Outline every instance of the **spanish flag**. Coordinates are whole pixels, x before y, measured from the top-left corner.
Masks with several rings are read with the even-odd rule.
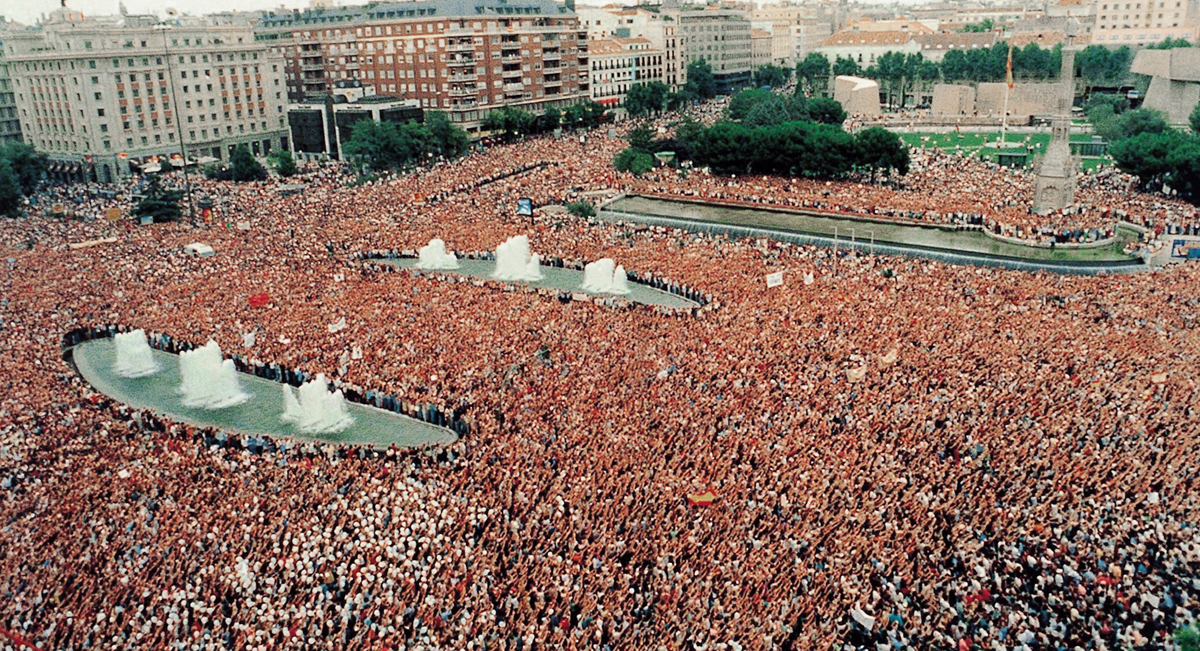
[[[1008,87],[1010,90],[1014,87],[1013,66],[1013,48],[1012,41],[1010,40],[1007,59],[1006,70],[1006,79]]]

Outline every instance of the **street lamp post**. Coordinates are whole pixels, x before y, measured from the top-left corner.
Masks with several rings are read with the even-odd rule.
[[[192,226],[196,226],[196,220],[195,209],[187,167],[187,157],[183,137],[181,115],[178,104],[172,65],[168,44],[167,31],[173,27],[166,23],[159,23],[153,27],[163,32],[164,51],[170,87],[172,109],[172,117],[175,123],[177,136],[179,143],[185,187],[187,198],[189,216]]]

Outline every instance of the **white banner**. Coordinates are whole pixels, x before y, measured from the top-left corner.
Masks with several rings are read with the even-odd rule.
[[[783,276],[783,271],[780,272],[772,273],[766,275],[766,284],[768,288],[784,285]]]

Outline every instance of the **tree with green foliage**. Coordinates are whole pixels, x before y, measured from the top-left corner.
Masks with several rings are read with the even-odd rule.
[[[965,26],[958,31],[968,33],[984,33],[992,31],[994,28],[994,23],[990,18],[986,18],[980,23],[970,24]]]
[[[615,170],[623,172],[629,172],[637,176],[640,176],[650,171],[654,168],[655,160],[651,154],[643,151],[638,151],[631,147],[619,153],[614,159],[613,163]]]
[[[732,97],[727,108],[729,119],[737,121],[743,120],[756,105],[772,98],[775,94],[769,90],[756,88],[741,90]]]
[[[805,58],[796,65],[795,73],[797,80],[796,94],[818,94],[818,90],[826,90],[831,72],[831,63],[825,55],[815,52],[810,52]]]
[[[839,102],[830,98],[816,98],[809,101],[806,108],[811,121],[823,124],[836,125],[841,125],[847,117],[847,114]]]
[[[1139,178],[1139,189],[1146,191],[1159,190],[1168,179],[1175,151],[1183,145],[1184,136],[1175,131],[1170,131],[1165,133],[1145,133],[1132,137],[1113,142],[1107,150],[1120,170]]]
[[[19,175],[15,171],[11,163],[6,158],[0,158],[0,213],[9,216],[17,216],[20,212],[23,196]]]
[[[807,108],[808,100],[802,95],[788,95],[772,94],[772,96],[754,105],[742,121],[746,126],[753,127],[772,126],[788,122],[803,121],[808,121],[810,117]]]
[[[1144,49],[1157,50],[1167,50],[1181,48],[1188,48],[1193,47],[1192,43],[1183,38],[1175,39],[1169,36],[1165,40],[1159,43],[1149,45]]]
[[[133,209],[132,214],[138,218],[149,216],[154,223],[159,223],[178,220],[182,213],[180,202],[184,194],[183,190],[167,190],[163,188],[158,175],[149,175],[149,181],[143,197]]]
[[[687,63],[687,78],[686,89],[700,99],[710,99],[716,96],[716,83],[711,66],[704,57]]]
[[[630,87],[626,94],[624,106],[629,115],[635,117],[640,117],[644,115],[661,113],[666,107],[670,91],[668,86],[660,81],[653,81],[649,83],[637,84]]]
[[[1198,104],[1193,109],[1189,116],[1189,124],[1194,135],[1200,135],[1200,104]]]
[[[603,121],[606,110],[601,104],[588,99],[569,105],[563,113],[561,127],[572,129],[581,128],[585,129],[595,127]]]
[[[898,135],[881,127],[870,127],[857,134],[855,138],[858,149],[858,168],[869,170],[873,181],[878,171],[894,170],[901,175],[907,174],[910,162],[908,149]]]
[[[268,174],[266,168],[256,160],[245,143],[241,143],[235,149],[230,160],[230,167],[232,174],[232,180],[238,182],[259,181],[267,178]]]
[[[22,193],[28,196],[36,193],[39,182],[45,177],[49,164],[48,157],[30,145],[20,142],[9,142],[0,147],[0,159],[6,160],[10,163],[12,170],[17,176]]]
[[[560,128],[562,124],[562,112],[556,107],[548,107],[538,118],[539,125],[538,130],[541,132],[552,132]]]
[[[358,164],[368,166],[375,171],[399,168],[426,162],[429,153],[433,153],[435,148],[429,130],[423,125],[410,121],[399,125],[389,122],[380,122],[372,120],[361,120],[353,126],[350,140],[343,144],[343,152]]]
[[[1127,45],[1111,50],[1104,46],[1098,45],[1090,45],[1075,55],[1075,64],[1086,85],[1085,91],[1090,93],[1091,87],[1099,85],[1111,85],[1120,83],[1129,72],[1133,57],[1133,52]]]
[[[832,66],[832,72],[834,76],[857,76],[862,74],[862,67],[850,57],[846,57],[838,56]]]
[[[1110,106],[1113,115],[1118,115],[1130,109],[1130,103],[1126,96],[1118,94],[1102,93],[1092,94],[1083,104],[1082,108],[1085,114],[1090,116],[1093,110],[1100,106]]]
[[[629,148],[637,152],[646,153],[653,153],[655,150],[655,143],[654,132],[649,128],[645,126],[639,126],[631,131],[627,137],[629,144]]]
[[[519,108],[505,105],[499,109],[490,111],[484,119],[481,126],[486,131],[498,132],[507,140],[513,140],[519,137],[533,133],[536,119],[534,115]]]
[[[942,60],[941,65],[941,71],[943,79],[948,82],[960,81],[969,79],[970,72],[965,53],[963,50],[955,49],[947,51]]]
[[[759,87],[779,88],[787,84],[791,77],[792,72],[792,68],[785,68],[771,64],[760,67],[752,72],[752,82],[754,86]]]
[[[294,175],[299,171],[295,160],[290,151],[282,149],[272,153],[270,158],[273,165],[280,176],[287,177]]]
[[[667,102],[667,109],[671,111],[677,110],[695,103],[699,101],[699,97],[691,90],[685,87],[676,92],[669,94]]]
[[[1125,112],[1118,115],[1114,114],[1110,105],[1106,104],[1099,104],[1092,109],[1088,116],[1093,126],[1093,132],[1100,136],[1110,143],[1136,136],[1143,133],[1155,133],[1160,134],[1169,130],[1165,117],[1155,110],[1141,108]]]
[[[1194,626],[1185,626],[1175,631],[1173,636],[1175,642],[1179,647],[1179,651],[1200,651],[1200,634]]]
[[[874,66],[865,73],[867,77],[880,81],[886,92],[888,106],[896,106],[897,89],[899,97],[899,104],[902,108],[905,103],[907,80],[914,78],[918,67],[923,58],[918,54],[907,56],[898,52],[887,52],[877,58]]]
[[[595,217],[596,211],[594,207],[590,202],[583,201],[569,203],[566,207],[568,213],[575,216],[583,218],[590,218]]]
[[[428,132],[431,141],[428,149],[436,155],[449,160],[457,158],[467,151],[470,141],[468,134],[460,127],[452,122],[444,111],[429,111],[424,114],[424,127]]]

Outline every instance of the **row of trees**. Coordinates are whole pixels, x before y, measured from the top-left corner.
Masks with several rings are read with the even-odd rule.
[[[517,107],[507,106],[489,112],[482,122],[482,129],[499,135],[508,141],[524,136],[552,132],[560,128],[570,129],[594,127],[602,122],[606,110],[603,106],[591,100],[585,100],[572,105],[563,110],[553,107],[546,109],[542,115],[535,115]]]
[[[350,138],[343,146],[343,152],[354,160],[375,170],[395,169],[422,164],[436,157],[451,159],[463,155],[469,144],[468,136],[461,128],[451,122],[445,113],[433,111],[425,113],[423,124],[413,121],[400,124],[370,120],[362,120],[354,125]]]
[[[679,160],[690,160],[719,174],[763,174],[831,179],[844,177],[853,172],[875,174],[886,169],[906,174],[909,166],[908,149],[896,134],[881,128],[871,128],[852,136],[841,129],[846,113],[836,101],[820,98],[806,101],[802,96],[777,94],[762,88],[740,91],[732,100],[726,119],[708,128],[689,118],[677,124],[675,139],[655,140],[652,133],[644,127],[634,130],[629,137],[629,146],[613,160],[615,169],[641,175],[653,169],[655,152],[672,151]]]
[[[46,156],[36,151],[32,146],[17,142],[10,142],[0,146],[0,214],[14,216],[18,214],[24,197],[32,195],[36,190],[48,167],[48,160]]]
[[[880,171],[893,170],[900,174],[908,173],[909,157],[907,148],[896,134],[879,127],[868,128],[853,136],[835,125],[796,121],[756,127],[730,122],[720,122],[696,135],[691,144],[691,155],[696,164],[708,166],[717,174],[762,174],[827,179],[841,178],[853,172],[869,173],[873,177]]]
[[[802,89],[810,94],[817,94],[827,86],[830,77],[842,75],[864,76],[878,81],[890,98],[898,98],[901,107],[910,89],[922,85],[927,87],[936,82],[1000,82],[1007,77],[1008,46],[1004,43],[997,43],[990,48],[948,51],[941,62],[926,60],[920,53],[912,54],[889,52],[878,57],[873,64],[864,69],[858,62],[848,57],[839,57],[832,61],[820,53],[811,53],[795,67],[796,77]],[[1111,49],[1097,45],[1090,45],[1076,55],[1075,64],[1077,74],[1088,91],[1095,86],[1120,84],[1129,73],[1134,53],[1128,46]],[[1062,63],[1061,46],[1045,49],[1031,43],[1013,50],[1013,72],[1016,79],[1045,80],[1058,78]],[[1156,47],[1177,47],[1176,43],[1168,41]]]
[[[1095,132],[1110,142],[1108,152],[1122,171],[1138,177],[1140,190],[1157,191],[1169,187],[1185,200],[1200,206],[1200,135],[1200,104],[1195,108],[1190,117],[1191,134],[1170,128],[1162,114],[1148,109],[1129,110],[1129,104],[1123,97],[1112,95],[1099,95],[1089,100],[1086,108]]]
[[[845,120],[847,115],[840,103],[832,99],[819,97],[810,99],[799,93],[788,96],[765,89],[756,88],[740,91],[731,98],[728,110],[728,118],[750,127],[778,125],[785,122],[806,121],[824,124],[841,125]]]

